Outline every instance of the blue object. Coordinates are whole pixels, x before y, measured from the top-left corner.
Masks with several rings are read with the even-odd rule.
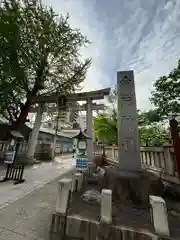
[[[79,156],[77,156],[76,161],[76,169],[79,170],[83,170],[88,169],[88,161],[87,157]]]

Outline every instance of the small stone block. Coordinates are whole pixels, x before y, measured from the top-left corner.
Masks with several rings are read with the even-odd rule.
[[[80,191],[82,187],[83,183],[83,177],[82,173],[76,173],[75,176],[75,191]]]
[[[72,180],[71,178],[61,178],[63,179],[59,180],[59,185],[61,188],[65,188],[71,190]]]
[[[101,198],[101,222],[103,223],[110,224],[112,221],[112,190],[108,189],[102,189]]]
[[[91,163],[89,163],[88,166],[88,176],[91,177],[94,171],[94,167],[95,168],[93,164]]]
[[[68,206],[70,198],[72,183],[72,179],[66,178],[61,179],[58,183],[58,193],[56,207],[56,212],[63,215],[63,214],[65,215],[67,211]]]
[[[76,178],[75,173],[72,177],[72,182],[71,191],[74,192],[76,187]]]
[[[88,169],[87,169],[82,172],[83,176],[83,184],[84,186],[87,181],[88,173]]]
[[[152,210],[152,219],[154,226],[155,232],[160,235],[166,236],[170,236],[167,213],[166,203],[162,197],[150,195],[149,198]]]

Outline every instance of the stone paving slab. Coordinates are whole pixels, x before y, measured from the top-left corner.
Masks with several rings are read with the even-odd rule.
[[[8,181],[6,182],[0,183],[0,209],[5,207],[5,206],[37,188],[40,187],[56,178],[62,174],[63,174],[72,169],[75,167],[74,160],[70,159],[63,160],[61,159],[56,159],[58,160],[52,163],[44,163],[32,166],[33,167],[26,167],[24,173],[24,177],[26,181],[22,184],[16,185],[14,185],[12,181]],[[2,171],[1,173],[1,179],[2,177]]]
[[[49,240],[49,232],[52,212],[55,210],[57,191],[57,184],[58,180],[62,178],[62,176],[46,184],[42,187],[36,189],[27,195],[12,203],[0,210],[0,240],[44,240]],[[73,173],[69,173],[70,178]]]

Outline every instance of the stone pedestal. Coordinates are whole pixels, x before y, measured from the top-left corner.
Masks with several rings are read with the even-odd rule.
[[[58,183],[58,190],[56,206],[56,212],[62,215],[65,215],[67,211],[68,207],[68,205],[70,198],[69,200],[72,184],[72,179],[66,178],[61,179]]]
[[[116,168],[106,168],[105,173],[102,184],[102,188],[112,189],[112,196],[113,200],[117,201],[123,204],[124,205],[133,205],[141,207],[148,207],[149,205],[149,195],[154,195],[163,196],[164,192],[164,188],[162,183],[157,176],[156,176],[151,173],[146,172],[144,171],[134,172],[122,171]]]
[[[112,190],[107,189],[103,189],[101,195],[101,223],[111,224],[112,222]]]
[[[80,191],[83,185],[83,174],[78,172],[75,174],[75,180],[73,188],[73,190],[77,192],[78,191]]]

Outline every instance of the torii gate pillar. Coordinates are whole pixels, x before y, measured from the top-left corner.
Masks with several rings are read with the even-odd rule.
[[[93,143],[92,124],[93,113],[92,108],[92,101],[93,100],[89,99],[87,101],[87,116],[86,114],[87,120],[86,119],[87,125],[87,132],[90,138],[91,136],[91,139],[88,139],[87,142],[87,148],[88,160],[91,164],[92,163],[93,157]]]

